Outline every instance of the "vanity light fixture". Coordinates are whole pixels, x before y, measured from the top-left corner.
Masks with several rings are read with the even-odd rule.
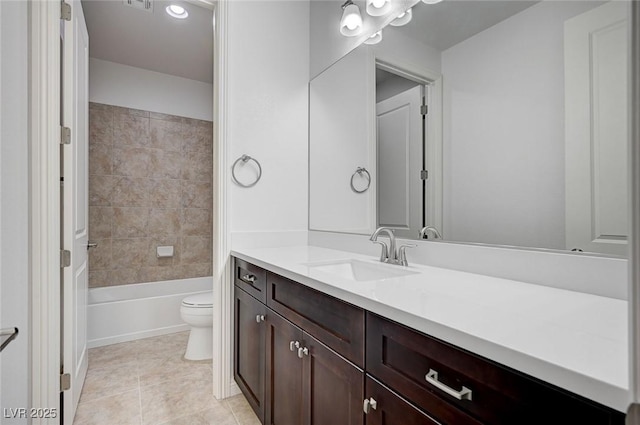
[[[400,14],[397,18],[390,22],[390,25],[398,27],[401,26],[408,24],[411,21],[412,17],[412,8],[408,8],[404,13]]]
[[[391,0],[366,0],[366,11],[369,15],[374,16],[380,16],[384,15],[390,11],[391,7]]]
[[[380,43],[382,40],[382,30],[380,30],[375,33],[371,35],[368,39],[364,41],[364,44],[372,45]]]
[[[183,7],[178,5],[173,4],[166,7],[166,12],[171,16],[178,19],[184,19],[188,17],[188,13]]]
[[[359,7],[354,4],[352,0],[347,0],[342,6],[343,12],[342,17],[340,23],[340,31],[342,35],[347,36],[356,36],[360,34],[362,30],[363,23]]]
[[[423,3],[431,5],[439,3],[444,0],[422,0]]]

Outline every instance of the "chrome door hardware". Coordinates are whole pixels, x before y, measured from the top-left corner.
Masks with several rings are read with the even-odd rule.
[[[95,248],[99,245],[97,244],[99,243],[95,242],[88,241],[87,246],[87,250],[89,250],[91,248]]]
[[[426,381],[447,394],[459,400],[472,400],[472,391],[468,388],[463,386],[461,390],[455,390],[443,383],[438,380],[438,372],[432,369],[431,368],[425,377]]]
[[[259,323],[263,322],[265,320],[265,316],[263,315],[256,315],[256,322]]]
[[[290,341],[290,347],[289,345],[290,351],[294,352],[296,349],[300,347],[300,343],[297,341]]]
[[[363,405],[363,410],[365,414],[368,414],[372,408],[373,409],[376,410],[377,408],[377,401],[371,397],[372,398],[365,399]]]
[[[298,357],[302,359],[305,355],[309,356],[309,349],[306,347],[299,347],[298,350]]]

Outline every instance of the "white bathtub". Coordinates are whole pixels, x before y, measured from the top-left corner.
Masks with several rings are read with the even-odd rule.
[[[96,288],[90,288],[88,295],[88,348],[101,346],[164,334],[188,330],[189,328],[180,318],[180,305],[183,298],[189,295],[209,291],[213,289],[213,281],[210,277],[176,280]]]

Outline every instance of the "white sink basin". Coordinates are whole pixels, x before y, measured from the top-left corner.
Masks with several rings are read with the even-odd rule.
[[[411,275],[419,273],[400,266],[383,264],[379,264],[358,260],[338,260],[338,261],[315,263],[310,263],[304,264],[313,270],[335,275],[344,279],[356,281],[375,281]]]

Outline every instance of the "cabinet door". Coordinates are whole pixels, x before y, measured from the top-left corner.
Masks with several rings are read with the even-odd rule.
[[[363,414],[362,408],[364,389],[364,372],[317,340],[304,332],[304,345],[301,349],[303,360],[303,399],[304,425],[363,425]]]
[[[302,343],[302,331],[276,313],[269,309],[266,319],[267,329],[266,333],[267,337],[266,366],[267,370],[266,381],[266,411],[264,424],[269,425],[302,425],[302,360],[298,357],[296,341],[300,347]]]
[[[440,425],[439,423],[415,407],[367,375],[365,396],[370,400],[375,400],[375,408],[371,407],[366,415],[366,425]]]
[[[241,389],[249,403],[262,422],[264,418],[264,400],[265,387],[264,383],[265,369],[265,342],[266,328],[265,321],[266,307],[241,289],[235,286],[235,332],[234,377],[236,382]]]

